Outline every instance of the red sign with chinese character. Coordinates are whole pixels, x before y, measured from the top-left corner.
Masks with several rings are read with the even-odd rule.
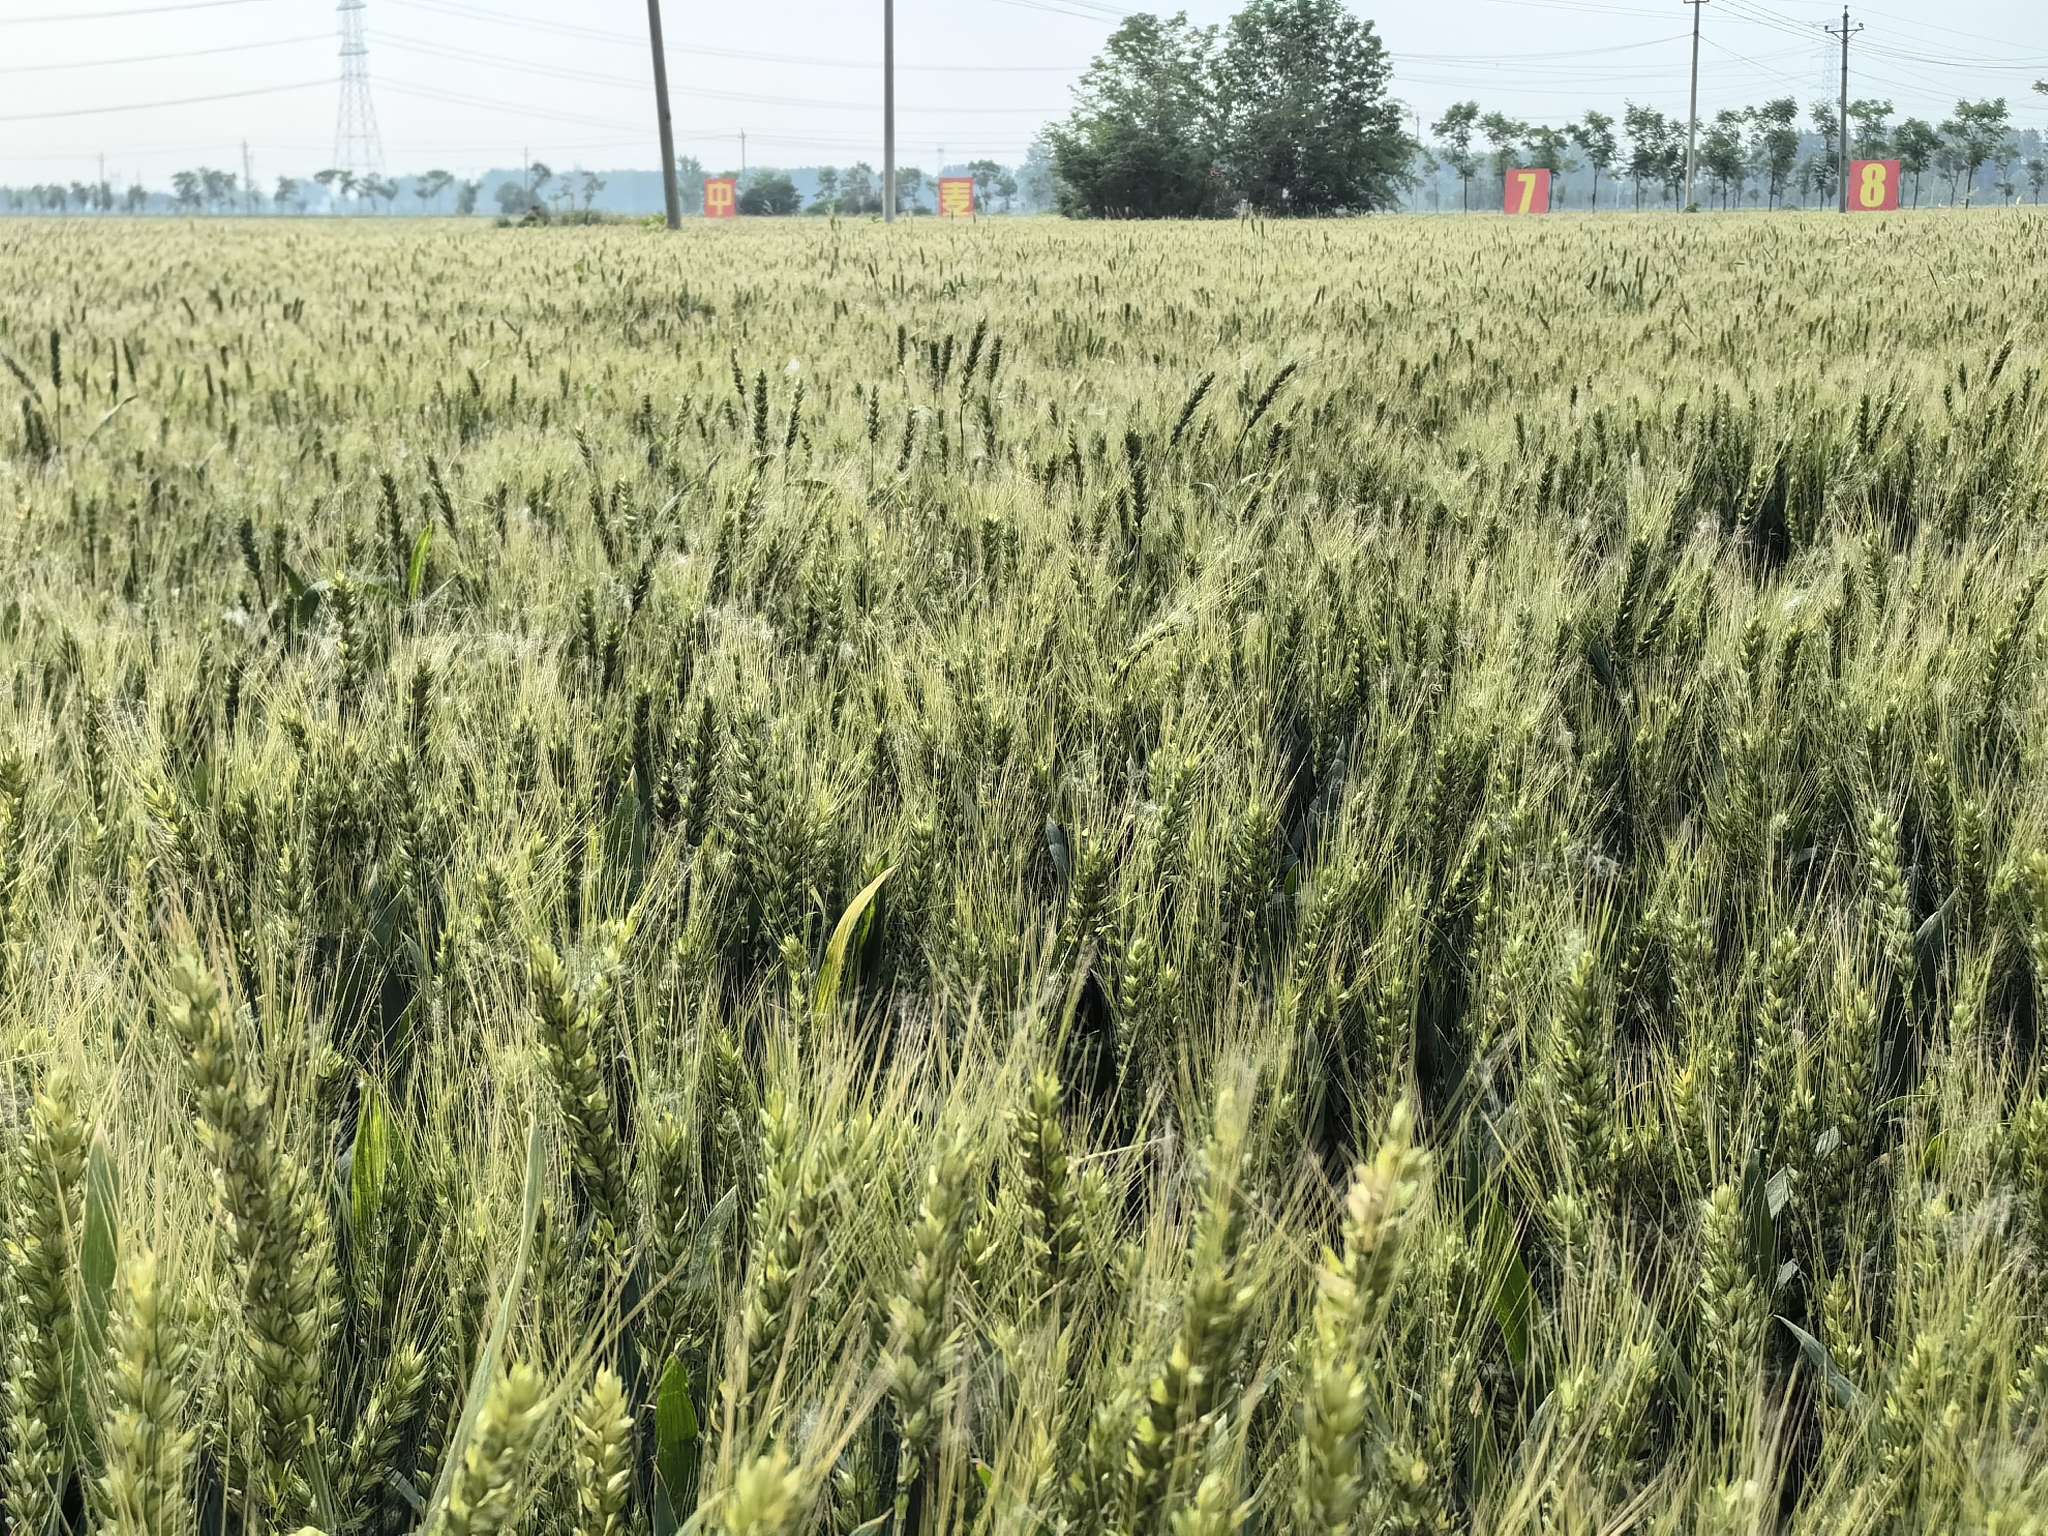
[[[973,179],[964,177],[941,177],[938,183],[938,211],[941,216],[951,218],[972,217],[975,211],[975,192]]]

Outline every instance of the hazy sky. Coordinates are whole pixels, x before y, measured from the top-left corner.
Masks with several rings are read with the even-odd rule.
[[[172,169],[204,162],[239,170],[244,140],[260,179],[313,171],[332,159],[337,100],[337,16],[329,0],[0,0],[0,183],[93,179],[103,153],[109,179],[163,185]],[[518,165],[523,150],[560,168],[656,165],[644,0],[367,0],[370,70],[388,172]],[[738,164],[743,129],[750,165],[879,160],[881,0],[667,0],[664,10],[678,146],[715,169]],[[1353,0],[1395,53],[1397,93],[1429,123],[1447,103],[1467,96],[1533,120],[1565,121],[1594,106],[1619,116],[1625,98],[1684,112],[1691,10],[1680,0]],[[897,0],[900,154],[906,165],[984,157],[1016,162],[1043,121],[1064,110],[1072,82],[1130,3],[1095,0]],[[2018,124],[2048,127],[2048,99],[2028,89],[2048,68],[2048,3],[2038,0],[1887,0],[1884,11],[1860,7],[1852,88],[1936,121],[1961,94],[2008,96]],[[1819,27],[1841,13],[1823,0],[1711,0],[1703,14],[1702,113],[1792,92],[1804,103],[1836,91],[1838,52]],[[1227,19],[1235,0],[1187,0],[1185,10],[1202,23]]]

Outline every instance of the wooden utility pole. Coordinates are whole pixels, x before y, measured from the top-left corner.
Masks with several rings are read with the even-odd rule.
[[[1849,9],[1845,5],[1841,29],[1826,28],[1830,35],[1839,36],[1841,44],[1840,116],[1838,134],[1838,210],[1846,214],[1849,210],[1848,180],[1850,157],[1849,102],[1849,43],[1854,34],[1864,29],[1860,23],[1852,27]]]
[[[681,207],[677,175],[659,0],[648,0],[648,16],[663,179],[666,225],[671,231],[680,229]]]
[[[1686,156],[1684,174],[1684,193],[1683,206],[1688,210],[1693,206],[1694,185],[1697,159],[1698,93],[1702,7],[1710,0],[1681,0],[1694,9],[1691,66],[1691,92]]]
[[[883,194],[885,223],[893,223],[896,215],[897,197],[897,178],[895,150],[895,76],[894,39],[894,0],[883,0],[884,32],[884,183]]]

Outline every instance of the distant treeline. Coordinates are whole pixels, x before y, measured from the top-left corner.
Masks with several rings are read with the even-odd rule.
[[[473,216],[554,218],[575,214],[654,215],[664,211],[659,170],[557,170],[538,160],[526,168],[497,168],[471,179],[437,169],[399,176],[360,177],[332,169],[249,184],[243,176],[206,166],[180,170],[162,187],[73,181],[0,186],[0,214],[98,215],[285,216],[340,213],[385,216]],[[685,211],[701,214],[706,177],[732,174],[742,181],[742,211],[754,216],[881,213],[883,174],[871,164],[711,169],[687,156],[678,165],[677,179]],[[1050,154],[1041,148],[1018,167],[987,160],[946,165],[935,174],[916,167],[898,168],[898,208],[906,213],[935,213],[937,176],[969,176],[976,182],[978,207],[992,213],[1044,212],[1055,206]]]

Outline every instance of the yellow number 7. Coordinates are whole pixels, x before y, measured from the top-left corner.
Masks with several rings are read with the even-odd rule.
[[[1534,206],[1537,179],[1533,172],[1515,172],[1515,177],[1520,187],[1520,198],[1516,213],[1524,215],[1530,214]]]

